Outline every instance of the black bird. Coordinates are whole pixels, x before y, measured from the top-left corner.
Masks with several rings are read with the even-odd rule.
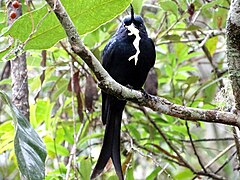
[[[131,15],[124,18],[121,25],[115,34],[110,40],[104,49],[102,57],[103,59],[103,66],[110,75],[114,79],[119,83],[137,90],[142,90],[142,87],[147,77],[149,71],[154,65],[156,56],[154,43],[148,36],[142,17],[134,14],[132,6],[131,7]],[[102,91],[102,119],[104,126],[106,123],[106,126],[103,144],[97,163],[91,175],[91,179],[95,178],[102,172],[108,161],[111,157],[115,170],[120,180],[124,179],[121,166],[120,151],[120,134],[122,115],[126,102],[125,100],[121,100]],[[130,29],[134,27],[134,32]]]

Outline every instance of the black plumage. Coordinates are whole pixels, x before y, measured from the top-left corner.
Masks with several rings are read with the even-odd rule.
[[[114,80],[125,86],[129,86],[137,90],[141,89],[147,77],[149,70],[154,66],[156,54],[155,51],[155,47],[152,40],[148,36],[143,20],[141,16],[134,16],[133,9],[131,15],[124,18],[121,25],[115,34],[110,40],[104,49],[102,59],[103,57],[103,66],[108,72]],[[104,136],[103,145],[96,165],[91,175],[91,179],[93,179],[99,175],[103,170],[109,159],[111,158],[113,162],[116,172],[120,180],[124,179],[121,167],[120,150],[120,133],[121,125],[122,113],[126,104],[126,100],[121,100],[115,97],[116,96],[109,95],[102,91],[102,118],[103,124],[106,124],[105,134]],[[140,40],[139,46],[140,52],[138,56],[138,60],[136,64],[134,59],[130,60],[128,59],[132,56],[135,55],[137,51],[133,43],[136,37],[135,35],[129,35],[130,31],[128,30],[128,26],[132,24],[133,23],[134,27],[139,30]]]

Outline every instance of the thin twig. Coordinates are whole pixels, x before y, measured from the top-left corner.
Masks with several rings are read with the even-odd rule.
[[[180,161],[188,168],[193,172],[195,172],[194,168],[185,160],[177,150],[173,144],[169,141],[167,137],[164,133],[157,125],[153,119],[148,115],[145,108],[144,107],[140,107],[140,108],[144,114],[148,119],[151,123],[156,129],[158,132],[163,138],[168,145],[176,154],[179,158]]]
[[[220,172],[232,159],[235,155],[237,151],[236,151],[232,153],[231,156],[230,155],[228,159],[226,159],[226,161],[214,172],[216,173]]]
[[[71,166],[73,159],[74,154],[76,154],[76,145],[75,142],[71,150],[67,166],[66,167],[67,170],[66,175],[66,180],[68,180],[70,175]],[[77,142],[78,142],[81,135],[83,131],[86,121],[87,120],[84,120],[80,127],[80,128],[76,136],[77,137],[73,139]]]
[[[34,19],[33,19],[31,11],[30,10],[30,14],[32,22],[32,32],[31,33],[25,41],[23,42],[23,46],[26,45],[35,33],[38,32],[39,27],[41,26],[43,22],[47,17],[50,13],[52,11],[48,11],[42,18],[38,23],[36,26],[36,29],[34,26]]]
[[[238,165],[240,168],[240,148],[239,139],[237,133],[237,131],[235,127],[232,127],[232,130],[235,143],[237,152],[238,159],[237,157],[238,161]]]
[[[234,144],[236,143],[233,143],[230,145],[221,152],[213,159],[204,167],[207,168],[208,168],[215,162],[220,158],[227,152],[236,145]]]
[[[185,43],[196,42],[204,40],[202,39],[204,38],[200,38],[198,39],[189,39],[175,40],[170,40],[162,41],[156,44],[157,46],[160,45],[166,44],[177,43]]]
[[[62,41],[59,42],[60,44],[63,48],[68,54],[69,55],[71,56],[72,60],[74,60],[74,62],[77,62],[88,75],[91,75],[91,73],[79,62],[72,52],[69,51]]]
[[[203,47],[207,41],[210,37],[210,36],[208,33],[203,40],[201,40],[197,41],[201,43],[197,46],[193,48],[195,49],[192,49],[189,53],[195,52],[196,51],[201,48],[203,48]],[[197,37],[196,33],[195,35],[196,39],[200,39],[201,38]],[[210,62],[212,66],[212,61],[210,61]]]
[[[74,92],[75,94],[74,88],[75,90],[74,83],[74,71],[73,62],[70,62],[70,67],[72,82],[71,80],[72,96],[72,110],[73,118],[74,134],[74,142],[71,152],[69,160],[67,167],[66,180],[68,180],[70,175],[71,163],[73,159],[74,178],[75,177],[77,177],[76,162],[76,148],[77,142],[76,125],[76,113],[74,101],[75,96]]]
[[[222,5],[216,5],[217,7],[227,10],[231,9],[230,8]]]
[[[207,172],[209,173],[202,172],[198,172],[195,174],[205,176],[215,179],[213,180],[224,180],[227,179],[223,177],[213,173]],[[193,179],[197,178],[197,177],[197,176],[193,178]],[[198,178],[199,179],[200,179],[202,178]]]
[[[200,45],[199,43],[199,47],[201,47],[207,58],[210,63],[210,65],[211,65],[216,76],[218,78],[220,77],[220,73],[216,64],[214,63],[213,58],[208,49],[206,45],[205,44],[207,40],[211,37],[210,34],[207,34],[205,38],[201,43],[199,40]],[[197,35],[196,31],[194,31],[193,34],[197,40],[199,38],[198,33]],[[219,82],[221,87],[223,87],[223,83],[221,79]],[[196,51],[196,49],[193,50]]]
[[[216,174],[209,172],[199,171],[195,171],[193,167],[186,161],[185,160],[176,149],[172,143],[168,140],[166,136],[157,125],[151,118],[147,113],[144,107],[139,107],[141,108],[140,109],[142,108],[143,110],[144,115],[145,115],[152,124],[157,130],[159,133],[163,138],[170,148],[176,153],[180,160],[184,165],[186,167],[191,170],[194,174],[199,175],[207,176],[218,180],[224,180],[225,178]],[[206,166],[205,167],[206,169]]]
[[[165,155],[167,155],[162,157],[162,158],[172,162],[179,165],[180,166],[186,167],[183,163],[179,162],[179,158],[178,157],[171,154],[162,148],[158,147],[155,146],[155,144],[149,143],[149,145],[151,145],[155,147]],[[145,146],[138,144],[139,140],[137,141],[135,141],[133,137],[131,135],[124,123],[124,125],[126,129],[126,131],[128,135],[131,139],[131,140],[135,146],[136,145],[138,148],[142,149],[155,156],[158,156],[158,153],[155,152],[146,147],[147,144],[143,145]],[[125,141],[121,142],[124,143],[124,142]],[[146,139],[148,139],[147,137]]]
[[[161,35],[160,38],[168,34],[170,30],[171,31],[172,30],[174,26],[178,24],[184,17],[183,15],[179,18],[172,24],[171,25],[168,29],[161,34],[160,33],[156,36],[160,37],[158,36]],[[165,20],[164,18],[163,20]]]
[[[147,151],[149,152],[148,148],[147,150],[146,149],[145,147],[140,145],[135,141],[133,141],[135,140],[131,138],[131,144],[130,142],[131,146],[131,149],[136,152],[140,155],[144,157],[150,158],[154,163],[157,167],[161,167],[160,163],[158,162],[156,158],[153,157],[149,154],[145,154],[138,149],[139,148],[146,150]],[[169,176],[171,175],[165,171],[166,168],[161,168],[164,169],[163,172],[167,174]],[[177,162],[171,159],[166,158],[166,159],[175,163]],[[138,148],[134,147],[133,144],[135,144]],[[164,167],[169,164],[168,162]],[[178,165],[178,162],[177,163]]]
[[[199,155],[198,154],[195,146],[192,140],[192,137],[190,131],[189,126],[187,121],[185,121],[185,127],[186,125],[188,135],[193,149],[194,153],[197,158],[200,165],[205,173],[207,173],[207,171],[204,166]]]
[[[162,31],[163,25],[167,17],[167,13],[164,13],[164,15],[162,19],[161,20],[160,25],[156,34],[153,38],[153,41],[156,42],[156,40],[157,40],[159,36]]]
[[[47,57],[47,52],[46,50],[42,50],[41,54],[42,56],[41,66],[42,68],[42,72],[40,76],[41,87],[39,89],[37,93],[34,98],[35,103],[40,94],[44,80],[45,80],[46,63]]]
[[[228,138],[214,138],[200,139],[192,140],[192,142],[193,142],[197,143],[200,142],[204,142],[219,141],[234,141],[234,138],[230,137],[226,137]],[[190,140],[188,140],[180,139],[180,141],[187,143],[191,143],[191,141]]]

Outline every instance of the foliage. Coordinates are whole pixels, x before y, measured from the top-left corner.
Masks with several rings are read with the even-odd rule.
[[[31,126],[29,122],[19,111],[10,101],[9,97],[4,92],[0,91],[0,96],[4,103],[8,105],[12,112],[12,117],[14,121],[15,127],[14,147],[16,156],[18,163],[19,168],[21,172],[22,176],[28,179],[43,179],[45,176],[45,162],[47,154],[45,147],[45,146],[34,129]],[[11,143],[10,141],[9,144]]]
[[[40,8],[25,14],[18,19],[4,35],[10,35],[16,39],[18,39],[26,44],[24,49],[46,49],[51,47],[66,36],[64,31],[56,17],[54,13],[48,10],[49,8],[46,4]],[[123,11],[129,4],[130,0],[115,1],[111,2],[105,1],[93,1],[95,0],[87,1],[78,1],[76,0],[72,1],[73,5],[66,0],[62,0],[61,2],[65,7],[78,30],[79,34],[84,34],[88,32],[92,31],[104,23],[110,20]],[[93,18],[90,19],[89,17],[98,17],[97,19]],[[48,39],[47,41],[43,41],[43,39]]]
[[[10,29],[6,27],[7,18],[2,18],[6,11],[3,6],[0,15],[0,28],[5,37],[0,37],[0,68],[3,75],[5,62],[21,52],[20,46],[27,50],[28,77],[30,92],[30,123],[43,139],[47,149],[46,174],[45,179],[65,179],[68,168],[68,162],[77,132],[79,135],[76,156],[77,172],[71,169],[69,178],[77,177],[81,179],[89,179],[92,167],[97,159],[103,136],[103,127],[101,121],[101,105],[100,90],[96,87],[96,82],[90,71],[80,58],[71,52],[63,31],[53,12],[48,12],[49,8],[44,1],[33,1],[36,9],[28,13],[27,5],[23,4],[24,15],[16,21]],[[218,90],[223,87],[227,69],[224,48],[224,31],[229,4],[227,0],[199,1],[176,0],[172,1],[164,0],[155,1],[145,0],[134,0],[133,5],[144,18],[149,35],[153,39],[156,46],[157,54],[155,69],[157,75],[158,95],[164,97],[177,104],[206,109],[217,108],[217,104],[214,100]],[[229,127],[215,124],[197,123],[185,123],[185,121],[143,108],[129,102],[124,115],[122,126],[122,162],[127,179],[164,179],[168,176],[172,179],[193,179],[196,175],[186,167],[177,165],[178,157],[168,145],[165,139],[159,132],[156,126],[163,132],[165,136],[192,166],[199,171],[202,169],[194,152],[195,148],[205,166],[233,142],[232,134]],[[119,1],[97,0],[88,1],[84,0],[71,2],[65,0],[61,0],[79,32],[84,43],[100,60],[102,51],[108,40],[115,32],[121,18],[127,14],[124,10],[129,6],[130,0]],[[0,163],[0,179],[10,177],[17,165],[15,156],[13,152],[13,140],[14,130],[11,124],[10,109],[2,102],[0,116],[0,157],[5,157],[6,164]],[[229,150],[209,167],[214,172],[218,172],[229,179],[235,177],[234,171],[235,165],[230,158],[235,151]],[[8,93],[11,83],[11,78],[0,80],[0,87]],[[107,179],[117,179],[112,170],[102,176]],[[46,61],[41,50],[46,49]],[[189,142],[190,137],[194,140],[195,147]],[[72,81],[77,89],[71,89]],[[19,179],[19,174],[14,177]],[[73,67],[69,66],[73,62]],[[9,33],[14,40],[10,38]],[[229,159],[228,163],[224,164]]]

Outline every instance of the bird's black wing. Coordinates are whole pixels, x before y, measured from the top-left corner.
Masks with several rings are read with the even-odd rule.
[[[109,71],[111,67],[110,66],[112,59],[112,57],[114,53],[115,48],[118,42],[116,37],[114,36],[107,44],[105,47],[103,51],[102,58],[102,64],[105,70],[108,71]]]

